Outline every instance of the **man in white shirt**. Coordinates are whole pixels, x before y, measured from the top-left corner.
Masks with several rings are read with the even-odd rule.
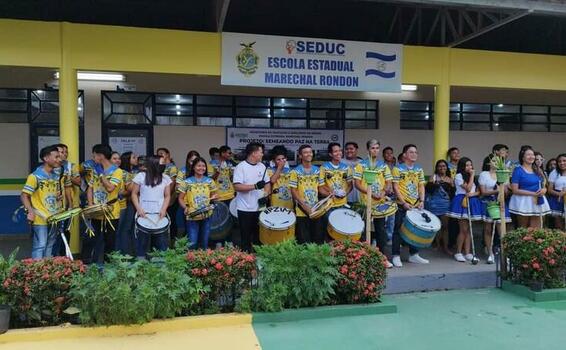
[[[246,154],[246,160],[238,164],[234,171],[233,182],[234,188],[237,194],[235,199],[238,212],[238,218],[241,234],[241,248],[249,253],[252,249],[252,244],[259,244],[259,222],[260,206],[257,201],[267,201],[266,195],[270,192],[270,184],[266,166],[261,163],[263,156],[263,145],[256,143],[251,143],[246,146],[245,152]]]

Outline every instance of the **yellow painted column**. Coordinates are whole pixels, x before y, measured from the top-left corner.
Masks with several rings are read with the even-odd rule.
[[[435,162],[440,159],[445,159],[447,151],[449,147],[450,115],[449,108],[450,110],[450,53],[449,49],[443,49],[444,51],[442,55],[442,67],[440,83],[435,86],[434,117],[434,154]]]
[[[59,129],[60,141],[68,146],[69,152],[68,160],[77,165],[79,161],[79,130],[78,107],[78,93],[77,70],[73,67],[71,53],[71,48],[66,37],[67,23],[60,23],[61,47],[61,62],[59,70]],[[79,252],[79,239],[78,220],[75,220],[71,234],[70,246],[73,253]],[[75,194],[75,201],[78,201],[77,194]]]

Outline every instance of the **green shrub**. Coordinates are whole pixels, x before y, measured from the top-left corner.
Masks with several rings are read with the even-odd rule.
[[[3,255],[0,255],[0,284],[3,284],[6,279],[17,262],[16,256],[19,249],[15,249],[6,259]],[[0,285],[0,304],[8,304],[8,296],[4,287]]]

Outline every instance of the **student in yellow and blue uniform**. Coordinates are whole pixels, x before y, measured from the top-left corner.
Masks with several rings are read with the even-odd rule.
[[[186,223],[186,230],[190,249],[200,248],[207,249],[208,247],[210,232],[210,218],[214,209],[206,209],[217,197],[216,193],[217,189],[216,185],[213,179],[207,176],[207,162],[202,157],[197,157],[192,162],[188,177],[179,185],[179,203],[187,218]]]
[[[271,155],[273,166],[267,169],[267,174],[269,177],[272,184],[272,193],[270,199],[270,205],[274,206],[287,208],[293,210],[294,208],[294,204],[289,185],[291,170],[287,162],[287,149],[283,146],[275,146],[271,151]]]
[[[461,157],[459,148],[455,147],[450,147],[447,152],[447,156],[448,168],[450,172],[450,176],[453,180],[457,172],[458,163]]]
[[[105,204],[111,201],[110,208],[110,218],[105,218],[102,214],[91,221],[94,229],[94,238],[86,235],[83,238],[82,258],[84,263],[95,263],[99,264],[103,263],[104,256],[114,250],[115,246],[115,230],[118,226],[118,221],[120,214],[119,194],[123,187],[123,171],[110,161],[112,151],[109,145],[99,144],[93,147],[93,152],[95,164],[93,176],[92,176],[87,193],[88,205],[101,204]],[[106,221],[110,219],[110,223]]]
[[[50,226],[46,223],[48,217],[59,212],[63,209],[63,192],[64,180],[60,173],[53,171],[61,166],[61,161],[57,146],[49,146],[44,148],[40,152],[40,157],[44,162],[35,171],[28,176],[21,194],[21,200],[27,212],[27,218],[32,224],[33,234],[31,258],[38,259],[51,256],[57,233],[57,229],[56,225]]]
[[[371,202],[373,223],[375,231],[375,237],[377,246],[381,252],[385,255],[385,248],[387,243],[386,222],[386,217],[395,215],[397,205],[386,198],[386,191],[391,185],[392,177],[390,169],[386,163],[382,160],[378,160],[380,145],[379,141],[373,139],[366,142],[369,157],[360,161],[355,167],[354,176],[355,186],[361,194],[359,199],[361,204],[365,206],[366,202],[367,186],[363,178],[364,170],[370,170],[376,172],[375,181],[371,184],[372,200]],[[391,268],[392,264],[386,259],[386,267]]]
[[[300,243],[316,243],[320,244],[324,242],[324,236],[321,219],[313,219],[309,218],[312,208],[318,201],[318,187],[323,184],[320,177],[320,169],[316,166],[312,164],[313,154],[313,148],[309,145],[303,145],[297,150],[302,162],[291,171],[289,185],[294,200],[296,204],[295,208],[297,219],[296,227],[297,235],[297,241]]]
[[[319,191],[323,196],[334,195],[332,208],[336,208],[341,207],[347,204],[347,196],[350,192],[352,188],[352,177],[353,171],[346,163],[342,161],[342,150],[340,144],[332,142],[328,146],[328,153],[332,160],[323,163],[320,167],[320,180],[323,184],[320,186]]]
[[[398,208],[395,219],[395,228],[393,236],[392,249],[392,262],[395,267],[402,267],[400,252],[401,241],[400,230],[402,224],[408,210],[414,208],[423,209],[425,197],[425,185],[426,183],[422,167],[416,163],[418,156],[417,147],[413,144],[408,144],[403,147],[403,163],[394,167],[392,172],[393,180],[393,187],[396,194]],[[429,260],[420,257],[418,249],[416,247],[409,245],[410,254],[409,263],[428,264]]]
[[[232,151],[230,147],[224,145],[219,148],[219,159],[211,161],[211,165],[214,171],[212,177],[218,185],[218,199],[229,206],[230,202],[235,196],[235,192],[233,184],[233,177],[235,165],[231,159],[232,157]]]
[[[168,176],[172,180],[171,189],[171,195],[168,212],[171,221],[170,230],[171,244],[173,245],[178,233],[176,220],[177,216],[177,212],[179,208],[179,204],[176,198],[176,182],[178,173],[178,169],[171,157],[170,151],[166,148],[162,147],[157,149],[156,154],[162,159],[162,163],[165,165],[164,174]]]

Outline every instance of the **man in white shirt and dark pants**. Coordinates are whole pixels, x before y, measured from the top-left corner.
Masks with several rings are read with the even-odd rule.
[[[238,212],[238,218],[241,234],[241,248],[249,253],[252,249],[252,244],[259,244],[259,218],[260,210],[259,200],[263,201],[267,200],[266,194],[270,192],[270,188],[269,177],[266,173],[266,166],[261,162],[263,157],[263,145],[256,143],[251,143],[246,146],[245,152],[246,154],[246,160],[238,164],[234,170],[233,181],[234,188],[237,194],[235,199]]]

